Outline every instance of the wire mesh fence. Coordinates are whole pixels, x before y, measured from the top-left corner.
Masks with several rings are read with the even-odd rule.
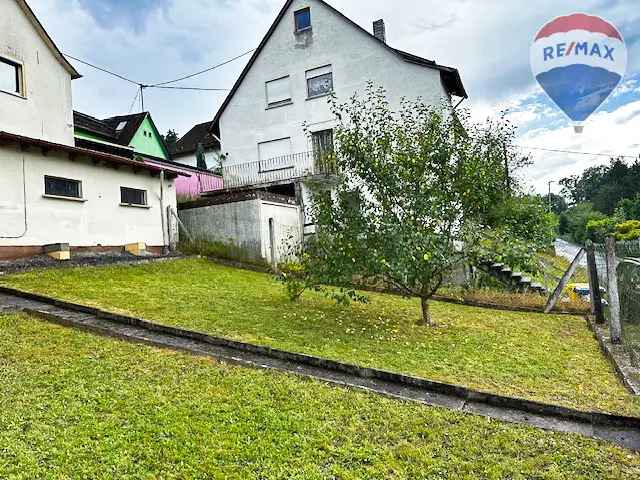
[[[622,333],[622,343],[632,348],[640,350],[640,240],[625,242],[618,242],[616,245],[616,256],[618,260],[617,272],[620,307],[620,318]]]
[[[618,291],[617,300],[619,304],[619,319],[621,331],[620,340],[627,349],[640,352],[640,240],[632,241],[615,243],[615,274],[611,268],[614,262],[607,262],[607,250],[604,244],[595,244],[595,262],[603,299],[603,312],[606,320],[610,327],[615,320],[615,315],[611,310],[616,301],[612,296],[610,280],[616,282]]]

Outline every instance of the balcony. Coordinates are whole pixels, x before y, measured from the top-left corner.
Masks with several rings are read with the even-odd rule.
[[[259,186],[288,183],[294,180],[321,175],[328,176],[336,173],[335,153],[302,152],[285,156],[277,157],[255,162],[223,166],[223,176],[225,188],[234,188],[252,186]]]

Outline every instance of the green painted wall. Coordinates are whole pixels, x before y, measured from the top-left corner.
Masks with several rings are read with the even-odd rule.
[[[169,157],[163,146],[162,142],[158,135],[157,131],[150,120],[148,115],[130,142],[129,146],[133,147],[136,152],[143,155],[145,154],[167,160],[169,159]]]

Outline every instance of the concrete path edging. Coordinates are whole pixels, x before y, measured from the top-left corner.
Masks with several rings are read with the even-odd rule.
[[[584,411],[534,401],[482,392],[463,387],[371,368],[361,367],[328,359],[235,341],[189,330],[157,324],[140,318],[125,316],[0,285],[0,293],[26,301],[20,309],[50,321],[84,329],[125,340],[182,350],[201,355],[212,356],[227,361],[260,368],[275,369],[407,400],[430,404],[516,423],[523,423],[550,430],[572,432],[616,443],[627,448],[640,451],[640,418]]]

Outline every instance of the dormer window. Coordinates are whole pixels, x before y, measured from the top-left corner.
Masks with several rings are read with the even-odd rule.
[[[310,8],[309,7],[299,10],[294,13],[295,21],[295,29],[296,33],[305,31],[311,29],[311,19]]]
[[[22,80],[22,68],[19,64],[0,57],[0,90],[9,93],[19,95],[23,95]]]

